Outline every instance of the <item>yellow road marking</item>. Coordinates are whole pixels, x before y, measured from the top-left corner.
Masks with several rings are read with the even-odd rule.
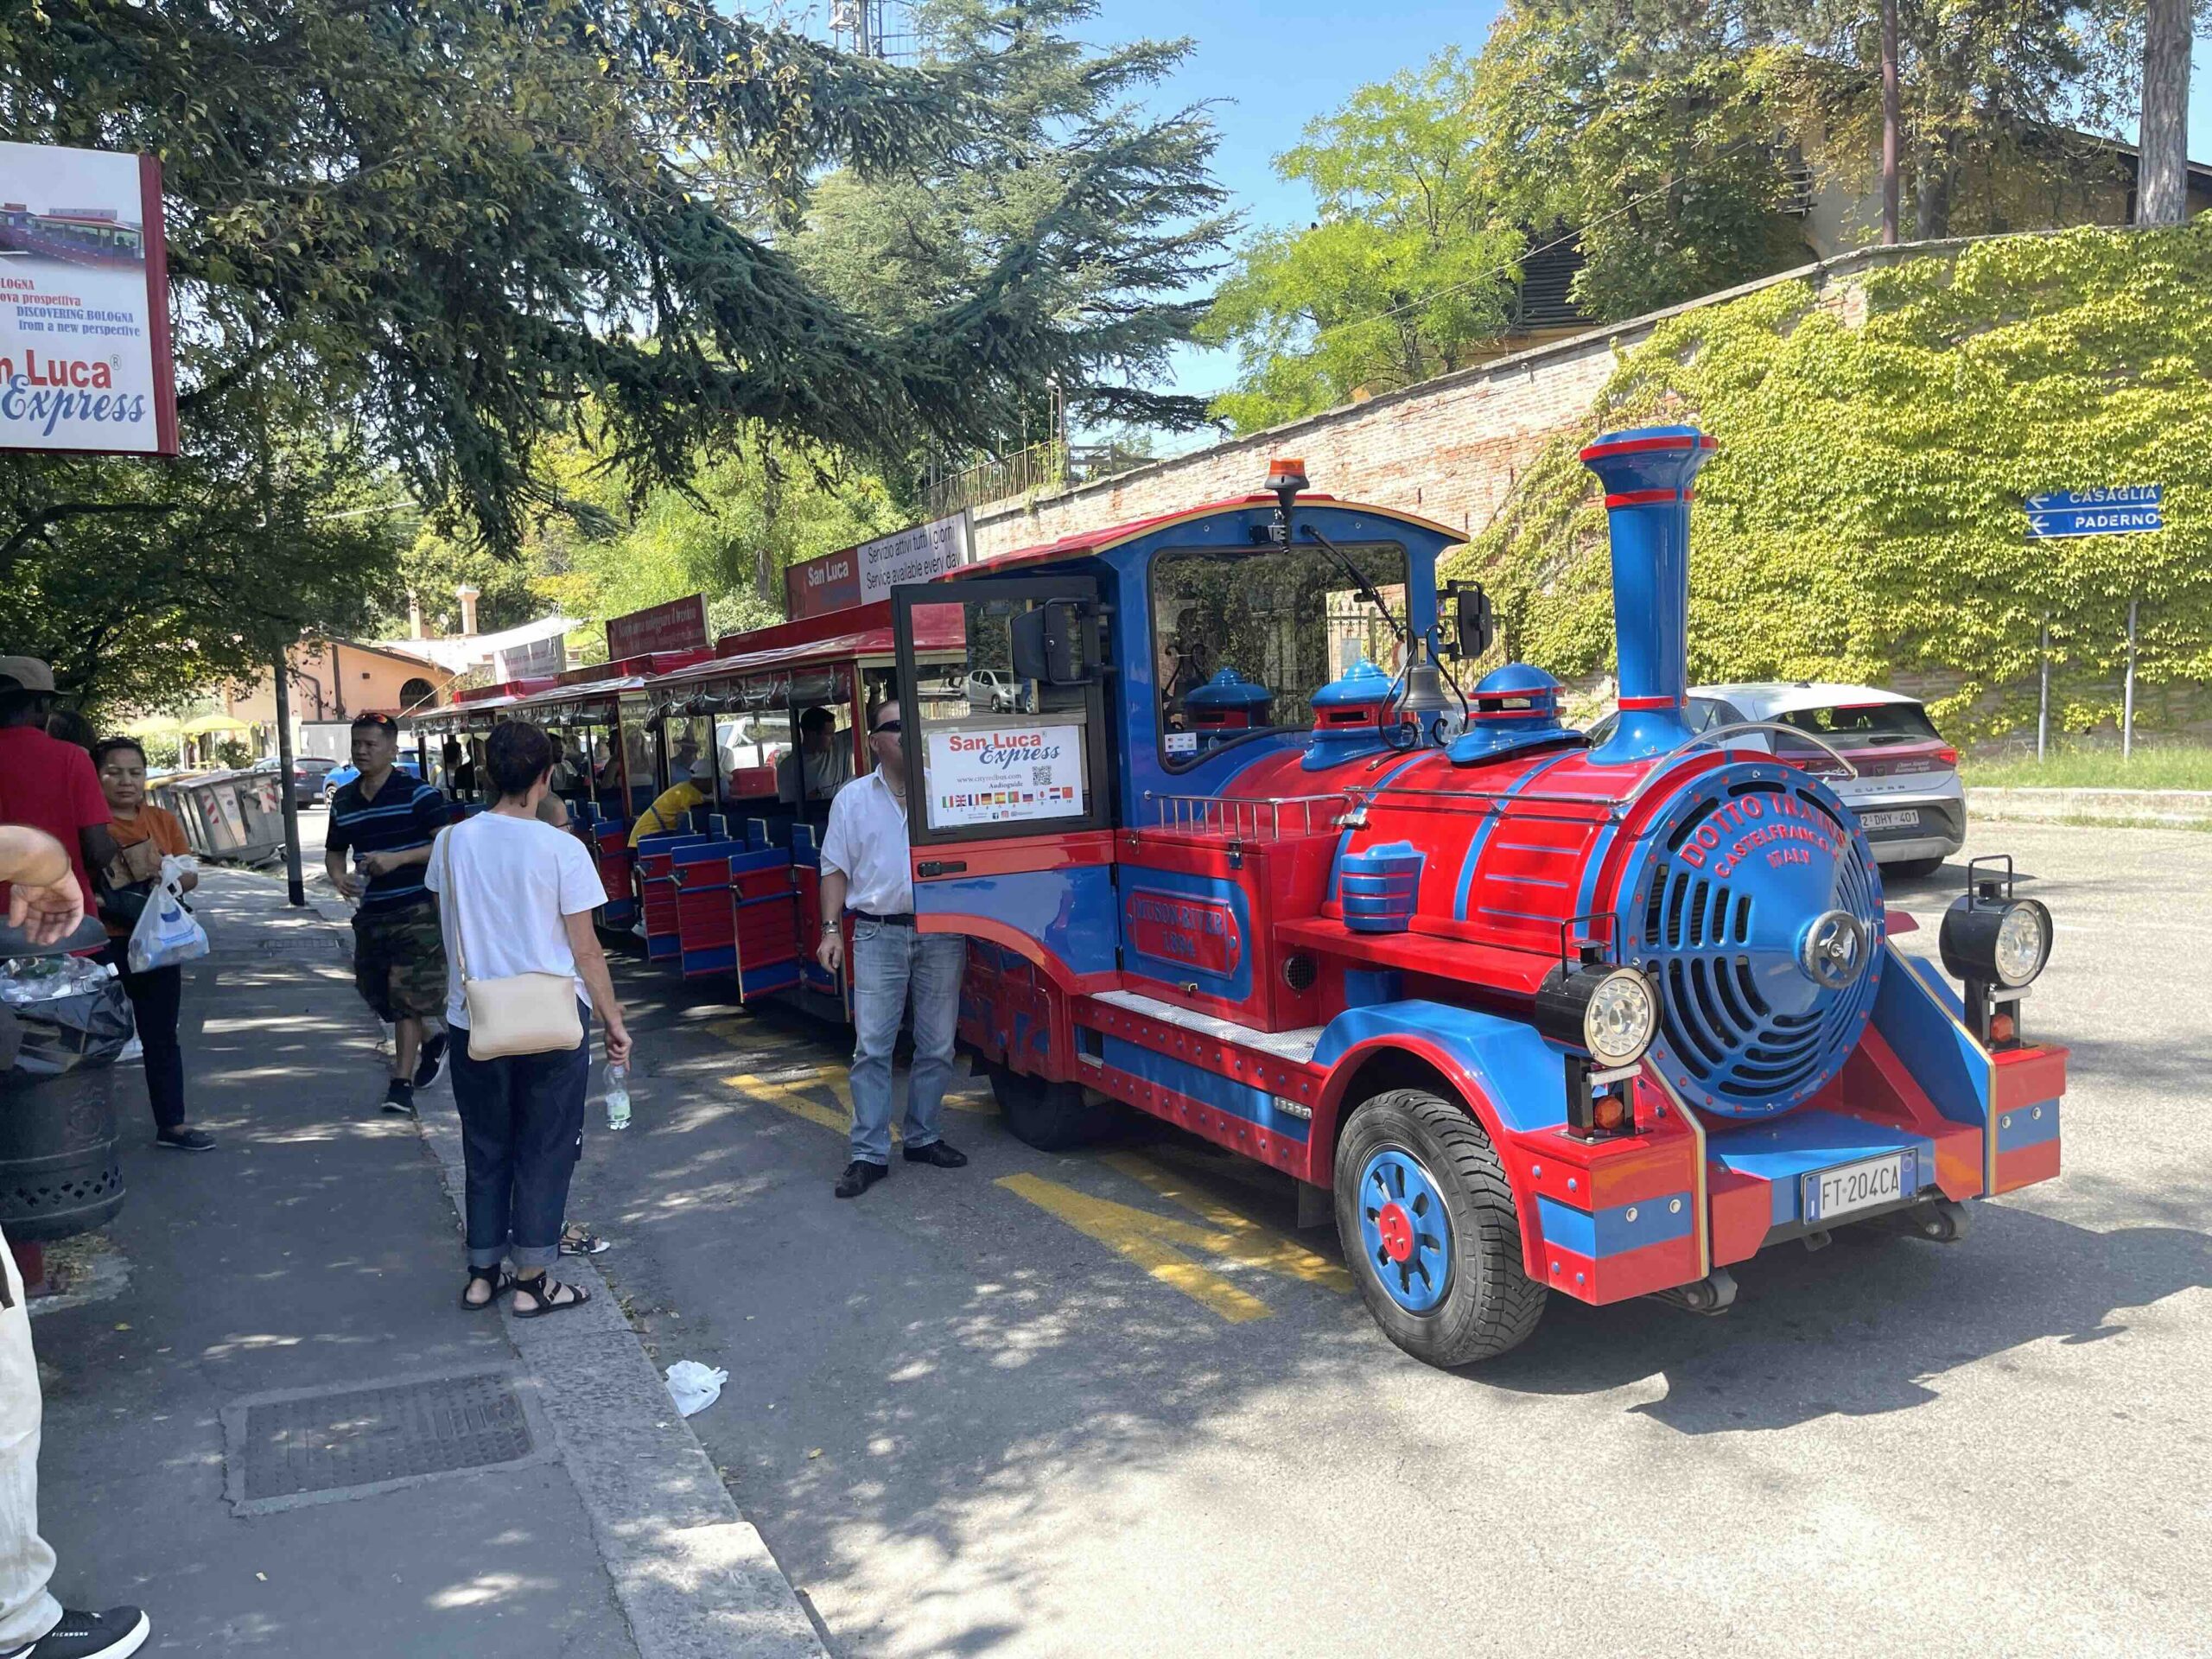
[[[1230,1255],[1235,1243],[1231,1236],[1092,1197],[1030,1173],[1003,1177],[996,1183],[1105,1245],[1233,1325],[1268,1317],[1271,1312],[1264,1303],[1180,1253],[1174,1245]]]
[[[1140,1156],[1128,1153],[1109,1153],[1102,1158],[1108,1166],[1205,1220],[1231,1241],[1217,1252],[1240,1262],[1349,1294],[1356,1288],[1349,1272],[1324,1257],[1223,1205]]]
[[[802,1087],[817,1082],[820,1073],[807,1073],[788,1080],[769,1081],[747,1073],[726,1076],[721,1080],[727,1086],[766,1101],[787,1112],[842,1135],[849,1131],[852,1116],[849,1095],[842,1097],[843,1110],[836,1110],[800,1091]],[[900,1137],[896,1123],[892,1131],[894,1140]]]
[[[1002,1178],[995,1183],[1114,1251],[1232,1325],[1270,1316],[1267,1304],[1183,1252],[1193,1250],[1348,1294],[1353,1284],[1345,1269],[1230,1208],[1139,1155],[1109,1152],[1098,1160],[1199,1218],[1205,1225],[1140,1210],[1027,1173]],[[849,1132],[853,1116],[849,1077],[836,1068],[817,1068],[771,1079],[746,1072],[723,1077],[723,1084],[842,1135]],[[995,1112],[995,1104],[976,1102],[965,1109]],[[825,1089],[837,1102],[834,1107],[818,1097]],[[963,1103],[949,1095],[947,1105]]]
[[[732,1074],[721,1079],[724,1085],[761,1098],[786,1111],[840,1134],[849,1132],[854,1114],[847,1074],[836,1069],[822,1068],[769,1081],[753,1074]],[[944,1103],[949,1109],[982,1115],[996,1115],[995,1102],[948,1093]],[[836,1098],[838,1106],[832,1108],[802,1090],[825,1089]],[[890,1131],[894,1141],[904,1141],[900,1127],[895,1121]]]

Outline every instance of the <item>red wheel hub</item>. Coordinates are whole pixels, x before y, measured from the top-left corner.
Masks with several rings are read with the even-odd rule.
[[[1410,1217],[1402,1205],[1393,1201],[1382,1206],[1377,1220],[1378,1231],[1391,1262],[1403,1262],[1413,1254],[1414,1242],[1414,1227]]]

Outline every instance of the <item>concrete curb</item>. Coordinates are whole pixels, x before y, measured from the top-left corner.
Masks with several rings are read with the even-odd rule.
[[[2099,788],[1973,787],[1965,791],[1969,817],[2020,822],[2101,822],[2122,824],[2212,825],[2212,791]]]
[[[755,1529],[740,1513],[700,1442],[677,1408],[605,1281],[586,1258],[564,1257],[555,1274],[591,1291],[589,1306],[555,1319],[520,1321],[502,1309],[508,1335],[538,1381],[544,1413],[553,1421],[562,1455],[593,1524],[594,1535],[642,1659],[826,1659],[826,1650],[796,1593]],[[419,1132],[438,1158],[457,1215],[464,1205],[465,1170],[458,1120],[440,1113],[418,1119]]]
[[[796,1592],[756,1529],[740,1512],[696,1435],[679,1412],[603,1278],[586,1258],[563,1257],[555,1276],[582,1284],[592,1295],[586,1307],[548,1319],[518,1321],[504,1307],[499,1317],[536,1385],[536,1403],[552,1425],[561,1459],[579,1495],[640,1659],[828,1659],[827,1650]],[[465,1163],[458,1119],[448,1111],[433,1111],[417,1118],[417,1130],[436,1158],[456,1217],[464,1214]],[[316,912],[333,923],[349,924],[353,907],[335,894],[310,895]]]

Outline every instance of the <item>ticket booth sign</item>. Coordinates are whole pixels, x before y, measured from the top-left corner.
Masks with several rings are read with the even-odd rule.
[[[989,823],[1015,823],[1082,817],[1085,814],[1084,726],[1075,723],[1019,723],[969,729],[937,729],[927,733],[930,826],[938,829]]]

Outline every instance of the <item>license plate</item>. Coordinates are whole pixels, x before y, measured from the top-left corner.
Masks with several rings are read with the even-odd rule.
[[[1897,810],[1859,813],[1859,817],[1862,828],[1868,830],[1917,827],[1921,819],[1918,810]]]
[[[1908,1149],[1807,1174],[1802,1177],[1802,1214],[1807,1224],[1827,1224],[1859,1212],[1890,1206],[1912,1196],[1917,1189],[1916,1150]]]

